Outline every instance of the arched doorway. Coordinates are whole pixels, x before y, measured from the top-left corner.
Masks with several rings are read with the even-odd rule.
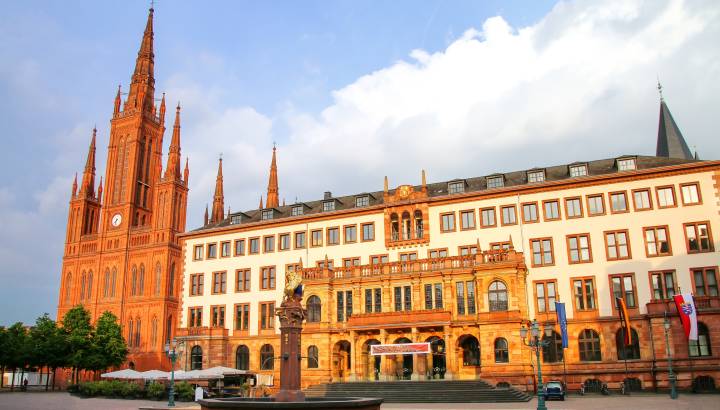
[[[370,350],[372,345],[377,345],[381,344],[378,340],[374,339],[369,339],[364,343],[363,348],[363,356],[362,354],[364,378],[367,380],[379,380],[380,376],[381,368],[381,360],[382,356],[378,355],[374,356],[370,355]]]
[[[406,354],[404,355],[397,355],[396,358],[395,374],[396,374],[398,380],[410,380],[414,369],[413,364],[413,354]],[[397,344],[412,343],[408,338],[403,337],[398,339],[393,343]]]
[[[351,346],[350,341],[342,340],[335,343],[333,350],[332,367],[333,371],[332,372],[333,379],[337,381],[343,381],[350,373],[352,364],[351,361]]]
[[[446,357],[445,344],[444,340],[437,336],[431,336],[425,342],[430,343],[431,353],[431,365],[429,373],[433,379],[444,379],[446,368]]]

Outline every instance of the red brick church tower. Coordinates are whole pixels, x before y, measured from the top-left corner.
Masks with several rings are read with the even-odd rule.
[[[104,192],[102,181],[95,190],[95,157],[96,133],[94,129],[79,191],[75,180],[70,201],[58,310],[59,320],[72,307],[82,303],[90,312],[94,321],[105,311],[111,311],[119,318],[130,349],[129,361],[138,370],[170,367],[163,353],[164,343],[172,337],[176,324],[182,277],[181,250],[177,235],[185,230],[189,172],[187,161],[181,174],[180,131],[180,106],[177,107],[166,167],[163,172],[162,153],[166,107],[164,93],[158,108],[155,98],[153,39],[153,11],[151,7],[127,97],[123,103],[120,87],[115,98],[109,138]]]

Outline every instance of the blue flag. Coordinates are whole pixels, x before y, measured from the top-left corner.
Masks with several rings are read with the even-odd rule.
[[[562,348],[567,348],[568,346],[567,318],[566,317],[565,304],[562,302],[555,302],[555,307],[557,316],[557,320],[560,326],[561,331],[562,343]]]

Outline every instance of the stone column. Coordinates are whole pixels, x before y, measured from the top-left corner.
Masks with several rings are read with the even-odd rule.
[[[358,380],[357,376],[358,360],[359,355],[357,349],[358,337],[356,331],[350,331],[351,350],[348,358],[351,362],[349,373],[347,380],[350,381],[356,381]]]
[[[445,326],[444,331],[445,352],[446,366],[445,379],[451,380],[457,377],[455,375],[457,370],[456,365],[458,361],[457,350],[454,346],[449,327]]]
[[[387,381],[392,380],[390,377],[392,369],[391,368],[391,363],[390,356],[381,356],[381,363],[380,367],[381,371],[379,377],[379,381]],[[388,344],[388,335],[386,330],[382,329],[381,328],[379,337],[382,344]]]
[[[281,346],[280,365],[280,390],[275,396],[275,400],[279,402],[300,401],[304,401],[305,397],[303,393],[300,389],[301,385],[300,381],[301,353],[300,349],[302,324],[306,314],[298,299],[286,299],[276,311],[280,321],[280,342]]]
[[[413,357],[413,372],[411,375],[411,380],[425,380],[425,368],[424,364],[425,360],[425,355],[414,354]],[[419,334],[417,328],[413,327],[411,330],[411,342],[415,343],[419,342]]]

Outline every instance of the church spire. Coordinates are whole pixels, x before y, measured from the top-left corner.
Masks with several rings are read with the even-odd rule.
[[[181,157],[180,150],[181,152],[180,141],[180,105],[179,102],[176,108],[176,113],[171,142],[169,148],[167,167],[164,175],[165,179],[170,179],[175,180],[180,178],[180,165]],[[161,116],[163,112],[161,109]]]
[[[83,173],[81,189],[80,190],[81,195],[91,198],[94,197],[95,189],[94,185],[95,169],[96,138],[96,128],[93,128],[93,132],[91,141],[88,152],[85,168]]]
[[[276,148],[273,144],[273,150],[270,171],[268,186],[267,190],[266,205],[267,208],[274,208],[279,206],[278,187],[278,180],[276,158]]]
[[[102,200],[103,186],[103,180],[101,175],[97,193],[97,198],[98,202],[101,202]]]
[[[132,78],[126,106],[137,109],[145,110],[152,112],[154,105],[154,75],[153,30],[153,19],[154,9],[150,8],[145,29],[136,61],[136,65]]]
[[[212,213],[210,221],[212,223],[216,223],[222,221],[224,218],[224,199],[223,186],[222,163],[222,157],[220,157],[219,161],[214,198],[213,201]]]
[[[693,156],[678,126],[673,118],[662,94],[662,86],[658,81],[658,90],[660,94],[660,109],[658,131],[656,150],[656,156],[661,157],[675,158],[692,160]]]
[[[206,207],[204,215],[204,226],[207,225],[208,225],[209,219],[208,205],[206,203]]]
[[[74,198],[76,197],[78,185],[77,180],[77,173],[76,171],[72,187],[72,198]]]
[[[184,178],[184,182],[187,187],[189,184],[189,157],[186,157],[186,161],[184,170],[183,174]]]
[[[121,106],[121,85],[118,85],[118,88],[114,103],[114,109],[113,116],[115,116],[120,112]]]

